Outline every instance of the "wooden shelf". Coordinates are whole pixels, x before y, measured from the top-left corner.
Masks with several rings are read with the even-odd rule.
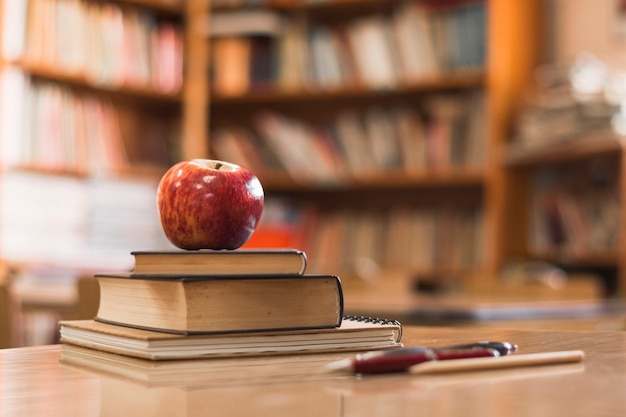
[[[616,136],[612,131],[589,134],[563,141],[526,148],[511,146],[506,148],[501,161],[505,171],[503,177],[508,183],[510,203],[506,214],[512,233],[519,237],[516,242],[509,238],[505,243],[508,247],[507,255],[511,256],[516,253],[526,260],[541,260],[568,268],[596,271],[606,281],[601,283],[606,289],[607,296],[626,295],[626,264],[624,260],[624,237],[626,230],[623,224],[623,215],[618,215],[624,208],[616,201],[597,203],[598,196],[589,194],[590,190],[596,189],[601,193],[617,197],[626,190],[624,186],[624,166],[623,137]],[[565,237],[560,249],[539,250],[532,247],[533,233],[551,234],[543,230],[534,230],[535,226],[530,226],[534,216],[541,216],[544,221],[550,215],[536,210],[529,216],[528,207],[535,201],[550,201],[551,198],[563,209],[558,211],[558,221],[564,229]],[[599,234],[606,239],[611,239],[610,249],[596,248],[587,252],[570,250],[568,245],[591,241],[587,237]],[[540,174],[550,172],[550,184],[547,192],[538,190],[535,184]],[[604,207],[616,207],[600,215],[590,213],[586,203],[589,199]],[[570,208],[583,228],[573,233],[577,221],[562,205],[569,198],[571,202]],[[591,166],[601,168],[602,175],[594,177],[588,172]],[[606,270],[615,270],[615,278],[612,273],[607,275]],[[613,188],[607,188],[611,183]]]
[[[265,9],[287,12],[305,12],[308,14],[325,14],[329,13],[343,15],[343,14],[354,16],[356,11],[367,13],[382,12],[390,10],[398,5],[398,0],[324,0],[320,1],[302,0],[265,0],[260,6],[230,5],[218,5],[212,7],[212,11],[217,12],[239,10],[248,8],[261,7]],[[457,7],[459,5],[474,2],[478,0],[461,0],[442,2],[432,1],[428,2],[440,9]],[[141,0],[149,2],[151,0]]]
[[[11,62],[11,64],[16,66],[22,69],[34,77],[87,89],[96,92],[105,92],[117,95],[121,97],[138,99],[153,103],[168,104],[180,106],[182,102],[182,97],[181,93],[164,93],[148,87],[121,85],[111,85],[103,84],[91,79],[83,74],[69,72],[61,68],[55,68],[48,65],[41,65],[23,60]]]
[[[617,267],[619,258],[618,249],[612,251],[608,251],[601,253],[573,254],[554,250],[545,251],[531,250],[530,254],[533,258],[568,266],[585,267]]]
[[[622,150],[625,137],[621,138],[609,132],[606,132],[555,143],[548,143],[544,146],[538,146],[530,148],[526,148],[511,146],[505,149],[503,157],[503,164],[507,167],[529,167],[552,163],[556,163],[580,160],[592,157],[610,154],[619,154]]]
[[[397,88],[388,90],[374,90],[362,87],[350,87],[346,86],[332,89],[313,89],[309,91],[283,91],[272,89],[253,91],[241,96],[226,96],[213,93],[210,106],[250,104],[289,103],[362,99],[400,98],[417,94],[433,92],[454,91],[484,87],[486,78],[483,71],[468,71],[448,74],[441,74],[408,83],[401,83]]]
[[[290,12],[296,11],[317,12],[330,12],[337,13],[341,11],[353,14],[355,9],[370,11],[379,11],[393,6],[397,4],[396,0],[341,0],[319,1],[295,0],[269,0],[262,3],[262,7],[267,9]],[[239,10],[245,8],[240,5],[232,6],[217,6],[212,8],[213,11],[224,11]]]
[[[387,188],[418,188],[470,186],[484,186],[485,178],[484,172],[480,170],[460,169],[455,170],[436,172],[426,172],[413,174],[409,173],[390,173],[373,176],[369,178],[356,179],[352,182],[351,187],[358,188],[379,187],[383,186]]]
[[[478,170],[463,169],[446,172],[400,173],[378,173],[366,177],[338,179],[332,182],[322,182],[314,180],[296,180],[284,175],[274,175],[260,178],[265,189],[271,192],[301,192],[305,192],[326,191],[366,190],[387,189],[417,189],[463,187],[483,187],[485,183],[484,171]]]

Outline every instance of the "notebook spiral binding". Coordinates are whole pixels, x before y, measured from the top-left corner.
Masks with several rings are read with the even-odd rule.
[[[343,320],[357,321],[360,322],[370,323],[386,325],[395,325],[399,327],[399,332],[397,340],[399,342],[402,338],[402,325],[398,320],[386,319],[375,317],[362,316],[350,315],[344,315]]]

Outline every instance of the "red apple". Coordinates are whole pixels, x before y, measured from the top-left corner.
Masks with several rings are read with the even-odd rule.
[[[264,202],[264,193],[260,181],[252,172],[245,168],[229,162],[206,159],[195,159],[177,163],[166,172],[159,183],[157,193],[157,204],[161,222],[166,237],[177,247],[190,250],[203,249],[236,249],[244,245],[254,231],[262,214]]]

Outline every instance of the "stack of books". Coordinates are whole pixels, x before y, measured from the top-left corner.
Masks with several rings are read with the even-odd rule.
[[[342,286],[338,275],[306,274],[307,257],[303,251],[292,249],[241,249],[233,251],[134,251],[135,265],[134,271],[124,274],[101,273],[95,275],[100,287],[100,303],[96,317],[91,320],[68,320],[60,322],[61,342],[68,344],[153,360],[242,355],[376,349],[400,346],[401,328],[399,323],[386,320],[344,316]]]

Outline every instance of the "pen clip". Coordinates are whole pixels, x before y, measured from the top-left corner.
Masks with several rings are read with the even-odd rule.
[[[514,352],[518,349],[517,345],[508,342],[488,341],[481,341],[477,342],[474,342],[443,347],[433,349],[436,351],[459,350],[472,349],[492,349],[497,351],[500,356],[504,356]]]

